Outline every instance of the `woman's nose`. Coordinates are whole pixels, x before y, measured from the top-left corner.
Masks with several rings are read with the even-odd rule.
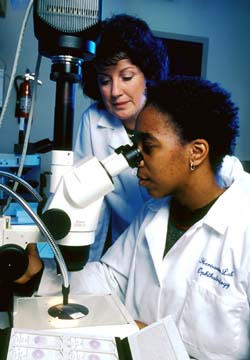
[[[142,156],[141,157],[138,162],[137,165],[138,168],[140,168],[144,166],[144,160]]]
[[[113,80],[112,84],[111,93],[113,97],[119,97],[117,96],[121,95],[122,91],[121,90],[121,86],[119,85],[119,81],[115,80]]]
[[[136,143],[138,144],[136,144],[138,153],[137,166],[138,168],[144,166],[144,161],[142,151],[140,144]]]

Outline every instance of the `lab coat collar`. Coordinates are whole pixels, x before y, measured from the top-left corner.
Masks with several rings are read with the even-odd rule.
[[[130,140],[126,131],[123,125],[120,120],[105,110],[103,110],[99,120],[98,122],[98,126],[101,127],[111,129],[112,131],[110,135],[110,141],[108,145],[110,148],[115,149],[122,145],[131,144],[131,140]]]
[[[223,159],[222,165],[219,171],[218,175],[218,179],[217,179],[220,185],[224,187],[229,187],[236,180],[240,178],[246,174],[243,167],[241,163],[237,157],[233,156],[226,155]]]
[[[228,227],[231,223],[236,221],[235,218],[238,213],[243,210],[245,205],[249,210],[249,203],[250,199],[242,186],[239,181],[236,180],[218,199],[208,212],[205,217],[200,222],[212,227],[216,231],[223,235],[226,231]],[[249,184],[250,187],[250,181]]]
[[[116,129],[117,127],[121,126],[121,124],[120,120],[111,114],[106,110],[105,109],[101,109],[100,111],[99,109],[100,114],[99,121],[98,120],[98,125],[99,127],[103,127],[112,129]]]
[[[250,175],[249,177],[236,180],[231,185],[217,200],[207,213],[197,224],[197,226],[201,226],[205,224],[211,227],[216,231],[222,234],[224,234],[230,223],[234,222],[235,217],[245,206],[249,210],[250,196],[248,188],[250,188]],[[160,226],[167,225],[169,210],[169,204],[171,197],[165,197],[165,198],[158,200],[153,199],[148,202],[148,207],[152,213],[156,213],[154,220],[157,219],[157,221],[153,221],[149,223],[146,229],[146,235],[154,237],[157,232],[158,234],[157,228],[160,229]]]
[[[223,235],[231,223],[236,221],[235,219],[245,206],[248,211],[249,209],[250,197],[244,188],[248,184],[250,188],[250,183],[249,179],[247,184],[245,182],[244,186],[241,182],[236,180],[217,200],[205,216],[192,227],[192,230],[205,224],[214,230]],[[151,220],[147,225],[145,229],[145,235],[159,283],[161,285],[161,276],[163,264],[162,259],[165,244],[169,214],[169,207],[170,197],[169,197],[158,200],[150,200],[147,205],[151,212]]]

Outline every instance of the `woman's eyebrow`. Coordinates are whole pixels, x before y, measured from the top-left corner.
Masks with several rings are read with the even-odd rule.
[[[97,76],[111,76],[109,75],[103,71],[104,72],[99,72],[98,71]]]
[[[152,134],[147,132],[143,132],[135,130],[135,138],[141,141],[150,140],[155,140],[155,138]]]

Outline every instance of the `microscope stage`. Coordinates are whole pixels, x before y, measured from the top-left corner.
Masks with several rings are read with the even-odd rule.
[[[124,306],[117,297],[111,294],[103,295],[70,295],[69,304],[77,304],[82,305],[88,309],[88,312],[85,316],[82,312],[73,314],[71,319],[60,319],[50,316],[48,311],[51,307],[62,303],[62,297],[16,297],[14,302],[13,323],[13,328],[22,328],[34,330],[58,331],[66,333],[81,333],[93,335],[100,335],[124,338],[138,331],[138,327]]]

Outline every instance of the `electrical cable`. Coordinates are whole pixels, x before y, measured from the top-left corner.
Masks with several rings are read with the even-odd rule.
[[[43,199],[37,191],[27,182],[21,178],[17,176],[14,174],[4,171],[0,171],[0,176],[5,176],[10,178],[14,180],[15,180],[15,182],[19,183],[24,186],[27,190],[29,190],[31,194],[35,197],[38,202],[41,202]]]

